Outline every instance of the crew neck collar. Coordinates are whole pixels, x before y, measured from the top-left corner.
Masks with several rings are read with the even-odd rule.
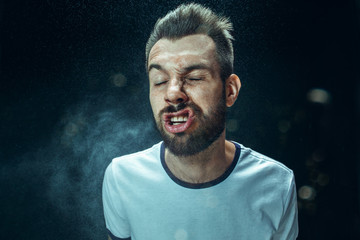
[[[240,145],[236,142],[232,142],[235,146],[236,148],[233,160],[231,164],[222,175],[221,175],[217,178],[208,182],[200,183],[192,183],[186,182],[176,177],[170,170],[167,165],[165,161],[165,145],[162,141],[160,151],[160,155],[161,163],[168,176],[177,184],[181,186],[186,188],[197,189],[208,188],[216,185],[220,183],[226,179],[232,172],[237,164],[240,155],[241,149]]]

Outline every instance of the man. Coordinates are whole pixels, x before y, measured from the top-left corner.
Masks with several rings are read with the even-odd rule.
[[[110,239],[150,240],[154,239],[169,240],[254,239],[258,240],[273,239],[296,239],[298,232],[295,182],[292,171],[280,163],[275,161],[237,143],[225,140],[225,118],[226,108],[232,106],[236,101],[241,85],[239,78],[233,72],[233,52],[231,35],[232,25],[226,18],[221,18],[210,10],[198,4],[180,5],[157,22],[146,46],[146,62],[150,87],[150,102],[157,127],[161,134],[163,141],[146,150],[114,159],[106,170],[103,187],[104,214]]]

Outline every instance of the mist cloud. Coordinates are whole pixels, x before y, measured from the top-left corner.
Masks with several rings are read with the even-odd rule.
[[[105,227],[102,208],[101,195],[101,190],[104,172],[107,166],[113,158],[149,147],[158,141],[150,116],[144,117],[144,113],[138,113],[130,106],[115,106],[113,97],[91,97],[82,102],[70,107],[54,130],[53,138],[41,148],[34,152],[25,154],[16,166],[2,167],[2,177],[11,180],[15,187],[12,193],[17,195],[18,205],[29,206],[36,206],[33,210],[29,207],[18,211],[23,215],[38,215],[37,222],[27,224],[38,226],[54,227],[48,221],[54,221],[54,214],[76,231],[81,238],[88,239],[105,239]],[[27,198],[26,192],[30,192],[33,197]],[[13,210],[7,214],[17,214]],[[51,239],[62,239],[58,236]],[[47,212],[42,214],[38,210]]]

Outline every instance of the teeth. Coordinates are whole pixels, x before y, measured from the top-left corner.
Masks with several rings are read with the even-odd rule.
[[[174,123],[175,126],[175,123],[184,122],[185,122],[189,119],[188,118],[187,116],[180,116],[178,117],[173,117],[169,120]]]

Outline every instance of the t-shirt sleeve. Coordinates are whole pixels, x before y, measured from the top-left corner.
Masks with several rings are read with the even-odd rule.
[[[116,176],[116,172],[114,169],[114,163],[112,162],[108,167],[105,172],[102,191],[103,208],[106,226],[110,237],[114,240],[119,239],[130,239],[130,229],[129,224],[127,220],[124,208],[121,198],[121,192],[119,188],[118,176]]]
[[[284,211],[279,227],[272,239],[275,240],[293,240],[297,238],[298,234],[298,217],[297,200],[297,196],[295,182],[293,174],[290,180],[289,188],[286,200],[285,202]]]

